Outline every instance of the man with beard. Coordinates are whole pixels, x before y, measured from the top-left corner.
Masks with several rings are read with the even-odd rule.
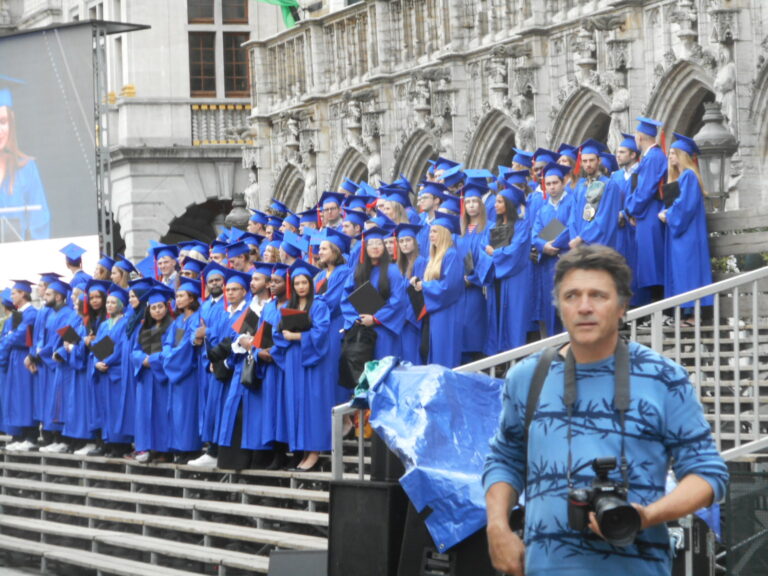
[[[73,329],[78,321],[76,312],[68,303],[67,296],[72,289],[69,285],[59,280],[55,280],[48,285],[43,297],[45,308],[49,311],[41,334],[37,339],[37,357],[48,372],[48,384],[45,389],[40,388],[44,395],[41,399],[43,439],[50,438],[50,442],[40,448],[41,451],[60,453],[69,451],[69,442],[62,438],[63,420],[62,409],[67,389],[74,377],[74,369],[64,362],[63,341],[62,335],[69,327]]]

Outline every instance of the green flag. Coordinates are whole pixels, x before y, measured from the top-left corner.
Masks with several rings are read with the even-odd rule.
[[[265,3],[280,6],[282,9],[284,23],[287,28],[293,28],[296,24],[296,18],[293,16],[299,14],[294,10],[293,12],[291,8],[295,9],[300,7],[299,0],[257,0]]]

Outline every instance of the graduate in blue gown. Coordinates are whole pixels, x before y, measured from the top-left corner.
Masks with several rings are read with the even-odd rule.
[[[71,379],[65,393],[63,414],[64,426],[62,433],[68,438],[74,439],[73,444],[75,454],[86,455],[93,451],[104,452],[94,442],[94,431],[89,417],[90,410],[93,406],[93,388],[89,376],[90,354],[85,342],[89,332],[84,322],[83,314],[78,313],[73,328],[80,338],[78,342],[64,343],[57,352],[71,372]],[[82,307],[86,295],[82,294],[76,298],[75,306]]]
[[[53,435],[61,430],[61,425],[48,418],[46,423],[45,411],[47,399],[53,396],[53,360],[49,357],[49,363],[45,362],[40,354],[40,350],[44,346],[47,335],[46,327],[49,323],[52,310],[44,304],[44,295],[48,284],[57,279],[58,275],[43,274],[37,284],[37,295],[44,305],[38,309],[33,330],[33,342],[29,357],[29,363],[34,364],[33,383],[33,393],[34,401],[33,412],[35,421],[42,424],[42,435],[41,449],[47,450],[47,446],[53,444]]]
[[[638,287],[652,290],[652,299],[656,300],[662,297],[662,287],[664,283],[664,228],[658,217],[664,206],[659,196],[659,186],[667,181],[667,159],[664,150],[656,144],[658,130],[662,123],[648,118],[638,117],[639,122],[636,134],[636,142],[642,153],[640,162],[637,168],[637,184],[633,193],[628,196],[626,203],[626,211],[631,225],[635,226],[635,240],[637,259],[633,274],[637,279]]]
[[[460,308],[464,289],[464,262],[454,244],[454,234],[460,234],[459,217],[438,211],[430,229],[430,237],[431,245],[429,259],[424,271],[423,280],[417,278],[409,280],[414,289],[422,294],[424,301],[423,316],[428,319],[429,341],[427,363],[440,365],[452,368],[460,364],[462,349],[461,329],[464,316]]]
[[[200,282],[189,279],[183,279],[178,287],[175,300],[177,317],[163,336],[163,367],[169,381],[169,410],[171,434],[170,449],[177,453],[177,460],[184,462],[188,459],[188,453],[200,451],[201,445],[199,430],[199,401],[200,379],[198,357],[201,348],[194,344],[196,331],[200,324],[199,302],[200,292]]]
[[[95,364],[96,360],[90,349],[91,345],[97,341],[97,334],[101,326],[107,320],[106,303],[107,293],[110,283],[102,280],[91,279],[87,283],[84,290],[85,294],[83,302],[83,320],[86,331],[84,342],[87,353],[87,364],[86,371],[88,382],[86,409],[86,416],[90,429],[97,438],[98,446],[96,455],[104,455],[102,428],[104,413],[104,387],[96,387],[94,380]]]
[[[0,428],[3,432],[12,436],[12,442],[7,444],[17,443],[23,440],[20,434],[21,429],[13,426],[7,423],[7,406],[9,402],[7,386],[7,375],[9,363],[10,351],[9,345],[10,341],[7,336],[11,330],[13,324],[11,315],[15,308],[11,299],[11,292],[10,288],[6,288],[0,294],[0,303],[7,314],[0,333]]]
[[[373,326],[377,334],[374,355],[375,360],[388,356],[400,356],[401,352],[400,334],[405,321],[406,292],[403,286],[403,279],[396,265],[391,262],[384,244],[385,231],[377,227],[365,231],[361,238],[362,262],[357,265],[354,274],[350,276],[344,288],[344,295],[341,301],[342,312],[344,316],[344,329],[348,330],[358,321],[365,326]],[[366,282],[369,282],[380,293],[386,304],[374,314],[360,314],[349,300],[349,295]]]
[[[429,254],[430,243],[429,242],[429,226],[435,217],[435,214],[447,192],[447,188],[443,183],[424,180],[420,182],[420,187],[418,195],[418,204],[421,211],[421,216],[419,224],[422,225],[417,238],[419,246],[419,254],[425,256]]]
[[[422,225],[400,224],[395,231],[397,246],[397,266],[404,280],[403,287],[408,293],[411,279],[422,279],[427,260],[420,252],[420,246],[418,240],[422,229]],[[415,365],[425,364],[426,359],[422,357],[420,351],[422,340],[422,329],[423,319],[419,317],[422,310],[415,310],[409,298],[405,307],[405,321],[401,332],[402,354],[403,359]]]
[[[318,264],[320,270],[314,279],[315,298],[324,302],[330,312],[330,322],[328,330],[328,339],[329,343],[328,356],[333,359],[328,377],[335,384],[335,403],[340,404],[348,400],[351,392],[338,384],[338,359],[341,355],[342,333],[344,322],[341,306],[341,300],[345,285],[351,273],[351,267],[345,262],[344,254],[348,252],[351,241],[350,237],[337,231],[325,228],[319,236],[320,243],[319,248]]]
[[[547,194],[547,200],[540,209],[533,224],[532,233],[532,245],[535,249],[536,267],[539,272],[538,297],[539,312],[538,317],[544,324],[547,337],[562,332],[562,325],[553,302],[554,272],[559,256],[569,250],[569,234],[567,225],[570,218],[574,196],[565,190],[565,181],[570,169],[567,165],[549,163],[544,170],[544,181]],[[555,238],[549,239],[542,238],[540,234],[556,219],[565,227]]]
[[[135,452],[132,458],[140,462],[146,462],[153,458],[160,461],[165,461],[165,455],[170,449],[169,394],[170,386],[163,365],[163,338],[173,321],[170,312],[170,301],[174,295],[173,289],[163,286],[156,286],[143,292],[140,298],[143,311],[142,320],[136,328],[136,337],[132,339],[131,359],[130,364],[136,384],[134,422],[134,440]]]
[[[574,192],[573,207],[569,224],[570,248],[575,248],[582,244],[601,244],[614,247],[616,242],[615,236],[618,225],[618,214],[621,208],[620,201],[620,190],[608,186],[610,180],[601,173],[601,155],[607,148],[601,143],[590,138],[580,146],[581,172],[582,177],[579,181]]]
[[[665,270],[664,285],[666,298],[690,291],[712,283],[711,265],[703,190],[701,184],[701,178],[694,160],[700,151],[692,139],[675,133],[677,139],[671,146],[669,156],[669,181],[679,184],[679,195],[670,206],[659,214],[659,218],[665,225]],[[683,322],[692,327],[695,302],[691,301],[681,305],[685,309]],[[701,305],[710,306],[714,303],[712,295],[701,300]]]
[[[526,335],[530,324],[531,276],[530,258],[531,224],[525,212],[525,192],[516,186],[510,186],[501,191],[497,196],[496,205],[497,218],[491,230],[490,238],[494,238],[494,230],[504,226],[511,227],[512,235],[508,242],[494,246],[489,243],[485,248],[486,253],[492,257],[494,270],[493,280],[488,289],[488,338],[486,342],[485,353],[491,355],[526,344]]]
[[[121,380],[121,365],[123,358],[122,350],[125,343],[125,325],[124,310],[128,302],[128,295],[126,291],[111,283],[107,293],[106,304],[107,319],[101,323],[91,348],[94,358],[91,376],[92,382],[103,402],[102,425],[102,437],[108,455],[121,457],[129,452],[132,439],[121,427],[122,417],[121,410],[124,404],[124,390]],[[94,352],[94,346],[108,338],[113,342],[113,351],[104,358],[97,357]]]

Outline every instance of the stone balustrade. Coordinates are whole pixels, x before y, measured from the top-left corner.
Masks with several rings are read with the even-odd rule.
[[[248,119],[251,108],[250,104],[195,103],[191,105],[191,138],[193,146],[224,145],[252,145],[253,140],[248,130]]]

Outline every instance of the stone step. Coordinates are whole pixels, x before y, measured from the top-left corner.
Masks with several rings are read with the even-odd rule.
[[[302,550],[327,550],[327,539],[313,536],[283,532],[198,520],[188,520],[180,518],[141,513],[129,512],[99,507],[28,499],[9,496],[0,496],[0,506],[30,510],[47,514],[58,514],[69,517],[88,519],[89,525],[96,521],[112,523],[127,526],[140,526],[144,533],[154,530],[173,531],[198,535],[209,538],[214,537],[246,542],[254,542],[275,547]]]
[[[328,528],[328,514],[293,509],[200,499],[189,499],[138,492],[103,489],[18,478],[0,477],[0,488],[5,495],[9,489],[43,495],[60,494],[79,498],[92,505],[93,501],[118,502],[134,504],[137,512],[152,512],[144,509],[148,507],[161,508],[172,508],[189,512],[190,518],[195,518],[199,513],[238,516],[254,519],[259,523],[265,521],[323,527]]]
[[[4,515],[0,515],[0,527],[34,533],[38,539],[41,535],[82,540],[91,543],[92,551],[98,551],[99,544],[105,544],[118,549],[126,549],[127,553],[138,551],[168,557],[185,559],[224,568],[220,573],[224,572],[227,567],[257,573],[267,573],[269,566],[269,559],[263,556],[218,548],[175,542],[170,540],[115,531],[89,528],[57,522]],[[5,568],[0,572],[6,576]],[[154,566],[147,569],[153,570]]]
[[[101,575],[124,576],[150,575],[155,576],[198,576],[199,572],[194,572],[164,567],[131,560],[116,558],[112,555],[107,555],[32,541],[0,534],[0,549],[35,556],[41,558],[41,571],[47,572],[46,567],[49,562],[53,561],[90,570],[97,570]]]

